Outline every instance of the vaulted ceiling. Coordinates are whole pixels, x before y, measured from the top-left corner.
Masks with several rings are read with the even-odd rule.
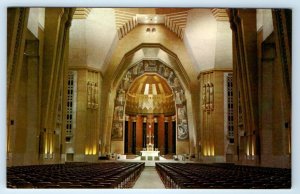
[[[124,58],[126,64],[130,64],[144,58],[149,58],[163,61],[177,69],[177,59],[182,66],[182,69],[185,74],[184,79],[189,81],[185,83],[197,83],[197,77],[200,71],[216,68],[226,68],[232,66],[231,53],[232,35],[226,11],[225,9],[177,8],[77,8],[73,18],[72,25],[70,31],[70,63],[73,66],[87,66],[99,70],[103,73],[105,79],[109,79],[116,76]],[[150,45],[160,45],[174,53],[170,56],[164,53],[165,49],[161,49],[151,48],[141,49],[133,54],[128,52],[138,47],[143,44]],[[128,54],[132,57],[123,57]]]
[[[131,87],[126,95],[127,95],[126,99],[126,110],[125,108],[127,114],[156,114],[175,115],[175,104],[172,90],[168,84],[163,78],[156,74],[150,73],[152,74],[145,74],[137,79],[133,82]]]
[[[115,12],[115,23],[117,30],[119,39],[121,39],[139,24],[162,24],[166,26],[170,30],[176,34],[180,39],[183,39],[186,25],[187,23],[188,12],[192,8],[114,8]],[[229,20],[225,9],[213,8],[215,9],[210,9],[217,20]],[[78,19],[82,19],[87,17],[92,8],[77,8],[73,18]]]
[[[132,86],[129,91],[130,94],[134,95],[138,94],[147,95],[171,95],[172,93],[172,91],[165,80],[159,76],[155,74],[147,74],[139,78],[137,78]]]

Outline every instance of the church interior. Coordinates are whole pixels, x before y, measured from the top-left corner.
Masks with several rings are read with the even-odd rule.
[[[16,7],[7,9],[7,73],[6,146],[7,188],[138,188],[147,188],[149,180],[142,178],[145,174],[153,177],[159,186],[152,186],[158,188],[245,188],[249,189],[274,188],[291,188],[291,95],[292,11],[287,9],[197,8],[44,8]]]

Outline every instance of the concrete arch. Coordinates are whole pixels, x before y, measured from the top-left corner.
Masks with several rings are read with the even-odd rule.
[[[176,74],[180,77],[183,84],[184,84],[185,88],[190,88],[191,81],[188,75],[178,57],[176,54],[161,44],[153,43],[142,43],[136,47],[125,54],[118,67],[116,70],[115,75],[113,78],[112,87],[114,87],[119,84],[120,79],[124,73],[125,72],[135,64],[142,60],[148,59],[149,60],[158,60],[165,64],[167,66],[174,70]]]
[[[105,115],[103,125],[103,130],[102,130],[105,135],[102,139],[104,143],[106,152],[111,152],[111,134],[112,122],[114,111],[114,101],[116,98],[118,86],[119,86],[122,79],[131,67],[144,60],[155,60],[160,62],[171,69],[178,78],[183,87],[185,92],[187,113],[187,118],[189,122],[188,128],[189,134],[189,141],[180,147],[189,148],[184,150],[178,149],[177,153],[191,153],[191,145],[193,148],[197,137],[195,125],[196,126],[195,118],[193,112],[191,90],[191,82],[186,71],[175,53],[174,53],[162,45],[160,44],[148,44],[143,43],[126,53],[123,57],[115,72],[111,78],[110,86],[106,86],[107,90],[103,93],[102,98],[105,99],[104,104],[103,110]]]

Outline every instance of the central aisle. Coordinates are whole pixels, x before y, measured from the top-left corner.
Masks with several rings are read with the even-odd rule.
[[[158,174],[155,168],[156,167],[145,167],[140,176],[133,187],[134,189],[138,188],[143,189],[164,189],[165,187]]]

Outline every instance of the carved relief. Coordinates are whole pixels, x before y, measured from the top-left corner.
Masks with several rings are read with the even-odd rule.
[[[212,111],[214,108],[214,87],[213,83],[209,82],[205,83],[202,89],[202,107],[204,110],[205,111]]]
[[[98,89],[97,83],[90,81],[88,81],[87,84],[87,107],[91,109],[97,109],[98,105],[98,101],[97,97]]]

